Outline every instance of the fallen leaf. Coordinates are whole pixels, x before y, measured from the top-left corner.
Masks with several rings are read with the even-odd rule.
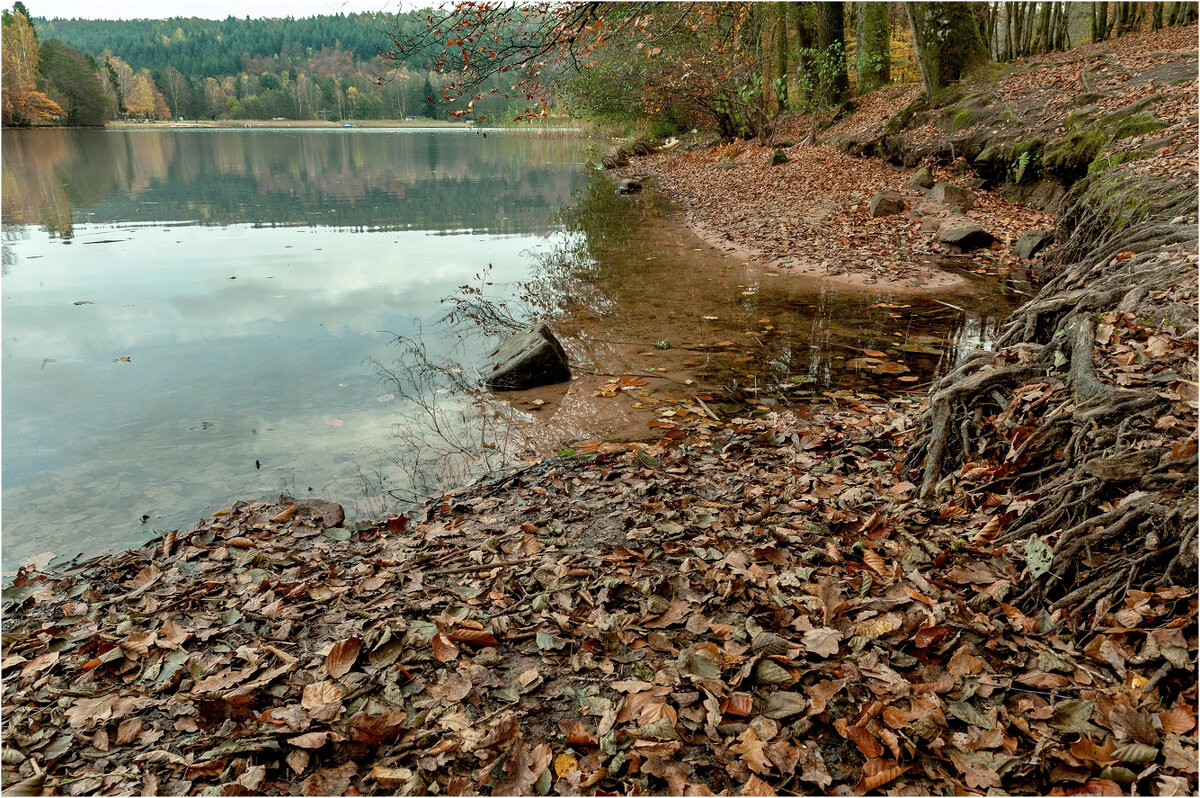
[[[357,659],[362,646],[362,638],[353,637],[336,643],[326,656],[324,664],[326,672],[334,679],[339,679],[350,671]]]
[[[459,650],[443,633],[436,633],[431,641],[432,651],[435,658],[440,662],[445,663],[455,660],[459,655]]]

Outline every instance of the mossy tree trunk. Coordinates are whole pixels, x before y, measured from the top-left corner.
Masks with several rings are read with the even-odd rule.
[[[1168,23],[1170,26],[1187,25],[1196,21],[1197,17],[1197,2],[1172,2],[1171,14]]]
[[[1115,20],[1115,14],[1111,19],[1108,10],[1108,2],[1092,2],[1092,41],[1095,42],[1103,41],[1109,38],[1112,30],[1112,25]]]
[[[844,24],[844,4],[840,2],[821,2],[816,4],[817,32],[817,46],[820,51],[828,53],[834,48],[842,54],[842,64],[832,90],[832,102],[837,103],[843,102],[848,98],[849,84],[844,62],[845,44]]]
[[[912,32],[914,50],[927,94],[931,98],[941,89],[960,79],[973,69],[987,62],[990,56],[981,36],[969,2],[905,2],[905,8]]]
[[[888,25],[888,4],[884,2],[859,2],[856,31],[857,37],[856,92],[861,95],[883,86],[890,82],[890,68],[891,58]]]
[[[792,2],[787,4],[789,23],[795,35],[796,46],[800,51],[809,50],[816,46],[815,5],[811,3]],[[797,65],[797,70],[806,70],[810,67],[804,56],[800,55]]]
[[[779,80],[778,97],[778,109],[781,113],[786,111],[788,102],[789,49],[788,30],[788,3],[780,2],[775,4],[775,35],[777,70]]]

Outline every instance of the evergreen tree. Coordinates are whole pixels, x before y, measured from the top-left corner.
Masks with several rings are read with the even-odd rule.
[[[427,73],[422,91],[425,105],[424,106],[423,117],[435,120],[438,116],[437,106],[434,100],[434,90],[428,74]]]
[[[96,69],[95,62],[83,53],[54,39],[41,43],[41,69],[46,94],[62,108],[64,113],[63,122],[69,125],[102,126],[110,116],[110,107]]]

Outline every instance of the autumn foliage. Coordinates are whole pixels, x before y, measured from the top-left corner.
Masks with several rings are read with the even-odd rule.
[[[0,120],[5,125],[33,125],[60,116],[62,111],[58,104],[36,89],[39,60],[39,45],[31,25],[24,15],[18,11],[6,17],[2,32],[2,51],[0,55],[2,66],[2,78],[0,98]]]

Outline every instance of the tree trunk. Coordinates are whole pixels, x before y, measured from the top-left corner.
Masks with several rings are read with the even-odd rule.
[[[1152,17],[1151,30],[1162,30],[1164,23],[1164,2],[1152,2]]]
[[[906,2],[904,5],[912,33],[915,54],[928,97],[933,98],[937,92],[988,61],[988,52],[979,33],[969,2]]]
[[[859,2],[858,7],[858,15],[856,28],[857,40],[856,93],[862,95],[880,87],[890,82],[890,40],[888,28],[888,4],[883,2]]]
[[[821,2],[816,5],[817,13],[817,48],[827,54],[840,53],[841,63],[833,88],[831,100],[835,103],[841,103],[846,100],[849,92],[848,78],[845,66],[844,7],[843,2]]]
[[[789,73],[789,45],[787,27],[788,3],[775,3],[775,34],[778,86],[778,109],[781,113],[787,110],[788,99],[788,89],[787,84]]]
[[[790,24],[795,34],[797,47],[800,51],[813,49],[816,45],[815,20],[815,10],[812,3],[805,3],[793,2],[787,4]],[[798,71],[807,71],[810,67],[807,58],[801,53],[796,66]]]
[[[1001,55],[997,38],[997,22],[1002,8],[1001,4],[985,3],[974,3],[972,7],[980,33],[990,57],[996,60],[1000,60]]]

